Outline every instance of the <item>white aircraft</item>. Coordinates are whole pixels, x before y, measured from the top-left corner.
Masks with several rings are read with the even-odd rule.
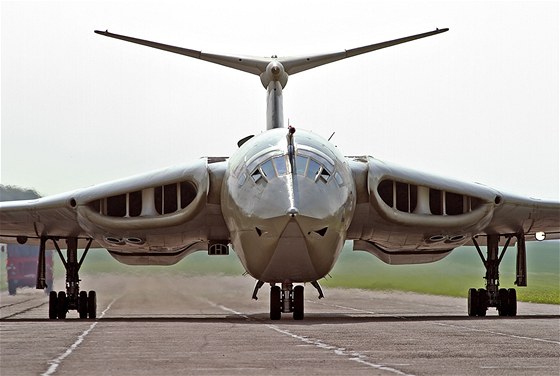
[[[434,262],[447,256],[453,249],[463,245],[475,245],[486,270],[486,288],[468,290],[468,315],[485,316],[488,307],[496,307],[500,315],[516,316],[516,290],[499,288],[499,264],[508,246],[517,242],[517,286],[526,286],[526,240],[558,238],[560,234],[560,203],[518,197],[478,184],[466,183],[409,170],[366,156],[345,157],[333,144],[314,133],[284,126],[282,92],[290,75],[343,59],[422,38],[444,33],[448,28],[334,53],[293,57],[275,57],[265,58],[211,54],[96,30],[101,35],[180,54],[258,75],[267,92],[267,131],[238,141],[239,149],[229,158],[203,158],[187,164],[35,200],[0,203],[0,242],[40,243],[37,289],[45,288],[45,251],[48,241],[52,241],[66,267],[66,291],[52,292],[49,298],[49,318],[64,319],[69,310],[77,310],[81,318],[96,318],[96,292],[79,291],[79,270],[90,246],[106,248],[115,259],[129,265],[172,265],[195,251],[206,250],[209,255],[228,255],[230,243],[247,272],[257,281],[253,294],[254,300],[264,283],[270,283],[270,319],[279,320],[282,313],[292,313],[295,320],[304,318],[303,283],[310,282],[323,297],[318,281],[332,269],[346,240],[353,240],[353,249],[369,252],[389,264],[413,264]],[[65,260],[58,243],[66,241],[67,256]],[[78,248],[86,249],[79,261]],[[486,246],[486,258],[480,246]]]

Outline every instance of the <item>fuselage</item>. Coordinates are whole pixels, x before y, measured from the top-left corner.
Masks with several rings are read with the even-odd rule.
[[[314,133],[299,130],[291,135],[287,128],[278,128],[267,131],[248,140],[230,159],[221,194],[222,209],[231,237],[232,245],[248,273],[258,280],[274,283],[311,282],[324,277],[332,268],[342,248],[355,206],[355,191],[354,182],[347,161],[334,145]]]

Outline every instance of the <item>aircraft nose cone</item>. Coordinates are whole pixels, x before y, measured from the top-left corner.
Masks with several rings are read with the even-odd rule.
[[[295,207],[291,207],[287,210],[287,214],[291,217],[294,217],[299,214],[299,210]]]

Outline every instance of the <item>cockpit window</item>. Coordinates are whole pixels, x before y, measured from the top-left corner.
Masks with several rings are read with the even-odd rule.
[[[310,159],[309,162],[309,164],[306,175],[307,177],[312,179],[315,180],[318,174],[321,167],[321,166],[319,163],[312,159]]]
[[[257,168],[251,175],[252,178],[255,183],[256,183],[263,178],[262,174],[259,168]]]
[[[280,156],[278,157],[274,157],[273,159],[276,170],[279,176],[286,175],[288,172],[288,170],[286,162],[286,157],[284,156]]]
[[[342,184],[340,175],[335,171],[334,166],[326,157],[309,150],[298,150],[295,159],[295,171],[298,175],[306,177],[316,182],[321,181],[324,183],[328,183],[334,174],[336,180],[339,185]],[[287,154],[278,155],[278,150],[273,153],[268,153],[252,160],[247,167],[249,170],[249,175],[255,183],[262,184],[267,182],[274,177],[284,176],[290,173],[291,169]],[[246,179],[245,172],[239,177],[239,184],[243,185]]]
[[[323,166],[322,168],[319,176],[321,180],[322,180],[326,183],[329,179],[331,175],[331,173]]]
[[[298,155],[296,158],[296,171],[298,175],[305,175],[305,173],[307,166],[308,159],[309,158]]]
[[[269,159],[261,165],[261,169],[265,176],[269,179],[275,177],[275,170],[271,160]]]

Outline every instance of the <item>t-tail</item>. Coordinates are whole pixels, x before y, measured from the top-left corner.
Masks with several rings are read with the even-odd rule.
[[[95,33],[114,38],[191,57],[239,70],[259,76],[264,87],[267,91],[267,129],[284,128],[282,92],[287,83],[289,75],[295,74],[333,62],[373,51],[442,33],[448,31],[448,27],[428,32],[397,39],[337,52],[293,57],[257,57],[237,55],[227,55],[213,54],[121,35],[103,31],[96,30]]]

